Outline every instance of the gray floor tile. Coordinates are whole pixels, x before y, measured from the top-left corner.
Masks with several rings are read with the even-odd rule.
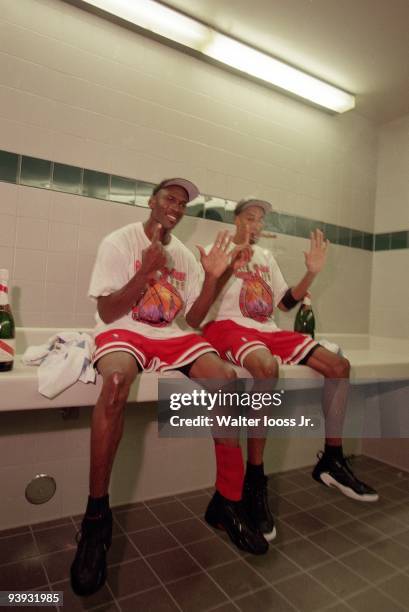
[[[167,503],[154,506],[150,509],[153,513],[162,523],[166,524],[175,522],[186,519],[192,517],[192,512],[187,508],[179,501],[166,502]]]
[[[364,588],[367,586],[367,581],[359,576],[337,561],[335,560],[309,571],[310,574],[341,599]]]
[[[43,531],[37,531],[34,535],[40,554],[45,554],[57,551],[71,549],[77,546],[75,540],[76,530],[73,524],[51,528]]]
[[[318,505],[322,505],[322,498],[319,494],[314,494],[307,490],[298,491],[286,494],[284,498],[288,501],[296,505],[303,510],[308,510],[313,507]]]
[[[171,583],[167,587],[174,598],[183,611],[190,612],[201,612],[224,602],[229,601],[227,597],[213,581],[206,575],[206,574],[202,573]]]
[[[367,549],[360,549],[346,555],[342,559],[342,563],[369,581],[374,582],[386,577],[396,572],[396,569],[372,553]]]
[[[299,574],[280,583],[279,588],[280,593],[284,596],[299,610],[303,612],[311,612],[319,609],[329,604],[336,599],[334,594],[325,589],[322,585],[316,582],[313,578],[306,574]]]
[[[246,558],[246,562],[269,582],[272,584],[289,576],[303,571],[294,563],[285,556],[278,548],[271,544],[269,552],[266,555],[260,556],[251,555]]]
[[[190,511],[195,515],[205,516],[204,515],[207,507],[210,501],[209,495],[203,494],[205,495],[200,495],[195,497],[182,500],[184,505],[187,506]]]
[[[120,535],[112,538],[112,543],[107,556],[107,561],[108,565],[113,565],[134,559],[140,557],[139,553],[133,545],[126,535]]]
[[[13,563],[2,566],[0,573],[0,590],[28,590],[45,585],[48,587],[47,578],[42,565],[37,556],[36,558],[25,559],[16,563]]]
[[[216,568],[210,569],[209,573],[226,593],[232,598],[240,597],[265,585],[264,581],[254,572],[252,568],[242,561],[238,560]]]
[[[347,536],[351,540],[362,546],[367,546],[383,538],[385,536],[381,532],[371,526],[370,521],[370,517],[368,517],[366,525],[362,519],[358,521],[351,521],[342,525],[339,530]]]
[[[216,537],[212,537],[212,538],[186,545],[186,549],[195,559],[200,565],[206,569],[232,561],[237,559],[237,556],[232,548],[225,544],[223,541]]]
[[[152,527],[159,524],[158,520],[148,508],[140,507],[128,510],[115,515],[115,519],[125,532],[131,532]]]
[[[330,561],[331,559],[330,555],[326,552],[307,539],[302,539],[280,545],[279,548],[280,552],[284,553],[290,560],[299,566],[301,570],[305,570],[317,565]]]
[[[147,612],[175,612],[179,609],[172,599],[163,587],[157,587],[147,591],[119,600],[118,603],[122,612],[136,612],[140,611]]]
[[[367,590],[358,594],[347,600],[347,604],[351,606],[356,612],[368,612],[369,609],[372,612],[401,612],[407,609],[394,602],[379,590],[373,587],[372,587]]]
[[[201,568],[199,566],[182,548],[179,548],[146,557],[146,561],[149,565],[159,577],[160,580],[165,583],[183,578],[201,572]]]
[[[180,545],[177,540],[173,537],[165,527],[159,526],[151,528],[141,531],[132,533],[128,535],[129,539],[134,543],[142,555],[148,555],[158,553],[173,548],[179,547]]]
[[[336,529],[327,529],[310,535],[308,539],[318,546],[319,546],[329,553],[334,556],[339,556],[356,549],[359,545],[348,538],[346,533]]]
[[[150,568],[143,559],[138,559],[125,563],[110,567],[108,573],[108,583],[114,595],[118,599],[125,596],[137,593],[158,585],[159,581]]]
[[[377,555],[382,559],[393,565],[398,569],[409,567],[409,558],[408,549],[400,544],[392,538],[387,538],[372,544],[367,547],[369,551]]]
[[[72,592],[69,580],[61,581],[52,584],[53,591],[63,591],[64,605],[59,609],[65,612],[75,612],[83,610],[90,610],[98,606],[98,610],[107,610],[109,609],[114,610],[112,596],[105,584],[97,593],[87,597],[79,597]],[[100,606],[104,606],[101,609]]]
[[[282,521],[297,531],[302,535],[305,536],[326,528],[327,525],[306,512],[302,512],[290,515],[285,517]]]
[[[7,563],[15,562],[26,558],[30,558],[38,555],[38,549],[35,541],[31,533],[27,532],[19,535],[14,535],[0,539],[0,565]]]
[[[242,612],[253,612],[256,610],[260,610],[264,612],[292,612],[293,608],[279,593],[276,589],[268,588],[257,591],[235,601],[236,604]]]
[[[409,608],[409,575],[402,573],[393,576],[389,578],[377,587],[383,592],[398,602],[403,607]]]
[[[171,524],[167,527],[172,534],[180,543],[184,545],[204,539],[207,539],[215,534],[215,532],[207,527],[203,522],[196,518],[192,518],[176,523]]]

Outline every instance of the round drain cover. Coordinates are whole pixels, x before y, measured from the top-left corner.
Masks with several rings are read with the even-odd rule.
[[[53,477],[45,474],[40,474],[35,476],[27,486],[25,492],[26,499],[33,504],[40,504],[45,503],[51,499],[54,495],[56,490],[56,483]]]

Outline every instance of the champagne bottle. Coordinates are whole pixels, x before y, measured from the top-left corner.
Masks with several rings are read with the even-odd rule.
[[[8,292],[8,279],[9,277],[8,270],[0,269],[0,372],[4,371],[8,371],[12,369],[13,365],[15,349],[15,326],[13,317],[9,303]]]
[[[313,311],[311,305],[311,299],[309,296],[305,296],[301,305],[296,315],[294,323],[294,331],[296,331],[305,334],[309,334],[313,339],[315,334],[315,319]]]

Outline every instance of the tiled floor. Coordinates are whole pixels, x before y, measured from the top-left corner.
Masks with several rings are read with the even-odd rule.
[[[75,548],[75,536],[81,517],[77,516],[41,524],[0,532],[0,590],[24,589],[64,591],[64,612],[80,610],[164,612],[216,610],[220,612],[242,611],[307,612],[315,610],[389,612],[409,610],[409,475],[366,457],[357,457],[353,462],[354,468],[364,481],[378,488],[382,499],[376,504],[355,502],[314,482],[307,468],[272,476],[270,480],[271,504],[277,518],[278,537],[271,545],[267,556],[257,557],[243,554],[234,548],[223,533],[215,533],[201,520],[212,491],[203,490],[155,501],[114,508],[114,537],[110,553],[107,585],[93,597],[81,599],[73,595],[69,586],[68,575]]]

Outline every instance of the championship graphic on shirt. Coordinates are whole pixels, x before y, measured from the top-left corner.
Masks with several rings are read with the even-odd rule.
[[[170,281],[174,281],[177,286],[182,290],[185,279],[185,274],[166,268],[162,268],[160,279],[152,280],[147,290],[137,304],[132,310],[132,319],[158,327],[162,327],[170,324],[177,315],[183,306],[183,300],[177,288]],[[136,262],[135,267],[137,270],[140,266],[140,262]]]
[[[273,295],[270,287],[262,276],[268,275],[268,269],[264,270],[264,267],[255,266],[255,272],[239,272],[235,275],[243,279],[239,300],[240,309],[243,316],[248,317],[260,322],[265,322],[270,318],[273,312]]]

